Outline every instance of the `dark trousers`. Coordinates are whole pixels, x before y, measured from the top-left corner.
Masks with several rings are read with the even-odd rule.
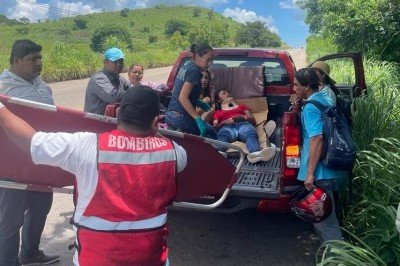
[[[12,266],[19,265],[18,258],[20,238],[20,229],[22,226],[22,236],[21,255],[25,257],[31,257],[39,248],[40,239],[43,231],[46,219],[51,207],[54,194],[13,189],[0,188],[0,266]]]

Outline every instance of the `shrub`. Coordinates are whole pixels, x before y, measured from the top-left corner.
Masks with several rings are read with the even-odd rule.
[[[150,28],[148,26],[144,26],[141,30],[140,28],[140,32],[145,33],[149,33],[150,32]]]
[[[18,33],[17,34],[25,35],[28,34],[29,30],[29,28],[27,27],[21,26],[23,27],[19,27],[14,30]]]
[[[117,47],[121,49],[122,50],[126,50],[128,47],[127,43],[122,40],[120,40],[117,36],[109,35],[104,40],[101,46],[102,46],[102,50],[104,51],[108,49],[113,47]]]
[[[112,36],[116,37],[119,40],[125,43],[126,43],[126,48],[132,50],[133,48],[130,34],[129,33],[126,29],[119,27],[115,25],[110,25],[103,27],[96,30],[91,39],[90,48],[94,51],[98,52],[102,52],[104,51],[102,46],[107,37]]]
[[[156,35],[150,35],[148,39],[149,43],[153,43],[157,42],[158,38]]]
[[[193,17],[199,17],[201,14],[201,9],[199,8],[194,8],[193,11]]]
[[[58,35],[64,37],[62,38],[67,39],[67,37],[71,35],[71,31],[69,29],[65,28],[60,28],[62,29],[58,29],[57,32]]]
[[[130,26],[133,27],[135,26],[135,22],[134,21],[130,21]]]
[[[125,8],[120,11],[120,15],[123,17],[127,17],[128,15],[129,9],[127,8]]]
[[[214,15],[214,11],[213,10],[209,10],[207,13],[208,19],[211,20],[213,19]]]
[[[87,28],[87,24],[88,20],[85,17],[81,16],[76,16],[74,19],[74,24],[75,22],[74,29],[79,29],[83,30]]]
[[[188,47],[189,45],[189,43],[186,38],[182,36],[179,32],[176,32],[170,37],[169,42],[169,48],[174,51],[180,51]]]

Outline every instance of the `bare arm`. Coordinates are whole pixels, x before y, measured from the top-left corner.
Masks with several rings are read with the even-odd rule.
[[[12,141],[26,152],[30,153],[30,149],[31,141],[33,136],[36,132],[29,124],[17,116],[12,113],[0,103],[0,126],[6,134]]]
[[[250,110],[245,110],[245,112],[246,120],[250,123],[255,126],[256,124],[256,122]]]
[[[193,84],[189,82],[184,82],[178,99],[181,104],[187,113],[193,118],[199,117],[199,116],[196,111],[189,99],[189,96],[192,91],[193,87]]]
[[[322,135],[318,135],[310,138],[310,149],[308,166],[307,171],[307,176],[304,184],[305,186],[308,190],[312,190],[314,187],[313,183],[315,178],[314,173],[317,165],[321,157],[323,146],[323,137]]]

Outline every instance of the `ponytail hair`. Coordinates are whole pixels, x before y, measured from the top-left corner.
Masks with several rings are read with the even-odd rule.
[[[207,53],[214,50],[213,49],[210,45],[209,45],[205,43],[201,43],[199,44],[192,44],[190,48],[190,50],[193,54],[193,56],[194,58],[197,53],[200,56],[202,56]]]

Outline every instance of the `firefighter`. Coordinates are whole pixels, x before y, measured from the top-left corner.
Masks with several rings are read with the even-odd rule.
[[[176,186],[175,175],[184,169],[187,159],[185,150],[174,142],[157,134],[157,124],[159,109],[159,97],[157,92],[146,86],[139,86],[127,91],[123,96],[117,118],[117,130],[98,134],[86,132],[74,133],[51,133],[37,132],[28,124],[11,113],[4,107],[0,108],[0,125],[12,141],[31,154],[34,163],[57,166],[76,175],[78,196],[75,213],[73,217],[77,250],[74,256],[74,265],[162,265],[167,262],[168,250],[166,244],[167,230],[167,207],[176,195]]]

